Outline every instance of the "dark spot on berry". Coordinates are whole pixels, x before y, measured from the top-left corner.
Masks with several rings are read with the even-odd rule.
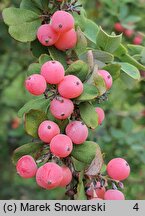
[[[70,147],[67,147],[67,151],[70,151]]]
[[[28,77],[27,80],[31,80],[31,77]]]
[[[128,162],[127,164],[126,162],[126,166],[129,166]]]
[[[80,83],[78,82],[76,82],[76,85],[80,85]]]
[[[63,27],[62,24],[59,24],[59,28],[62,28]]]
[[[49,43],[49,40],[47,39],[44,40],[46,41],[44,42]]]
[[[66,114],[62,113],[61,116],[64,116]]]
[[[51,126],[49,124],[47,128],[50,129],[51,129]]]
[[[109,75],[106,77],[109,79],[112,77]]]
[[[82,125],[86,125],[82,122],[81,123]]]
[[[55,64],[57,62],[53,61],[52,60],[52,64]]]
[[[52,184],[52,182],[50,181],[48,181],[48,185]]]

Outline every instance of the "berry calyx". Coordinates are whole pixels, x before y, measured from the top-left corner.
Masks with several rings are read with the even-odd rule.
[[[105,117],[105,114],[103,109],[99,107],[96,107],[96,111],[98,115],[98,125],[101,125]]]
[[[60,119],[65,119],[69,117],[73,112],[74,108],[73,102],[71,100],[61,97],[59,97],[59,96],[55,98],[51,101],[50,106],[50,111],[55,118]]]
[[[59,38],[55,44],[55,47],[60,50],[62,51],[66,51],[75,47],[77,42],[77,34],[74,29],[73,29],[69,30],[69,31],[62,34],[61,34]]]
[[[40,43],[45,46],[51,46],[55,44],[59,37],[59,34],[53,30],[52,26],[49,24],[46,24],[42,25],[38,28],[37,33],[37,37]]]
[[[16,168],[17,172],[21,177],[26,178],[31,178],[35,176],[37,170],[37,166],[35,160],[29,155],[25,155],[21,157],[18,161],[16,165]]]
[[[38,132],[39,137],[42,141],[46,143],[50,143],[50,142],[54,136],[55,136],[60,133],[60,130],[57,124],[54,122],[46,120],[47,121],[44,121],[39,125]]]
[[[45,92],[47,85],[45,80],[44,77],[38,74],[34,74],[30,76],[25,80],[25,87],[29,92],[30,93],[37,96],[43,94]]]
[[[86,140],[88,136],[88,129],[86,125],[80,121],[73,121],[69,123],[66,128],[66,134],[69,138],[70,136],[70,138],[74,144],[81,144],[86,141]]]
[[[51,25],[54,31],[61,33],[67,32],[68,31],[74,27],[74,20],[73,16],[69,13],[62,10],[58,10],[60,11],[56,11],[53,15],[51,19]]]
[[[109,189],[111,190],[107,190],[104,195],[104,200],[125,200],[124,194],[120,191],[118,190]]]
[[[63,158],[68,157],[66,156],[70,155],[71,152],[73,148],[73,145],[71,139],[67,136],[62,134],[58,134],[60,135],[57,135],[51,140],[50,145],[50,149],[52,153],[56,156]]]
[[[68,75],[64,77],[63,81],[60,82],[58,86],[58,91],[61,96],[65,98],[75,98],[81,95],[83,91],[83,84],[79,78],[73,75]]]
[[[115,180],[120,180],[118,181],[125,180],[127,177],[128,179],[128,177],[130,173],[130,167],[126,160],[125,160],[122,158],[115,158],[113,159],[108,163],[107,168],[107,172],[110,177]]]
[[[68,167],[64,166],[63,165],[62,170],[63,178],[62,179],[59,186],[62,187],[66,187],[69,183],[70,185],[70,183],[72,180],[72,173],[70,169]]]
[[[112,87],[112,83],[113,83],[112,77],[108,71],[104,70],[98,70],[98,74],[103,78],[106,86],[107,91],[108,90]]]
[[[38,169],[36,175],[36,181],[39,186],[46,189],[52,189],[58,187],[63,177],[62,171],[61,167],[56,164],[57,163],[51,162],[49,162],[45,164]]]
[[[41,68],[41,74],[45,79],[47,83],[52,84],[57,84],[61,82],[64,79],[64,75],[65,73],[63,65],[61,63],[57,61],[47,61],[49,62],[44,63]]]

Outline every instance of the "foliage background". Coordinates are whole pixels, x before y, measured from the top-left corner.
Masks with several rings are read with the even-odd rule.
[[[14,149],[28,141],[30,141],[30,137],[25,134],[22,120],[17,120],[17,112],[22,105],[29,100],[31,96],[26,92],[23,86],[27,68],[29,64],[36,60],[34,58],[30,53],[28,44],[22,44],[15,41],[8,35],[6,26],[3,22],[1,14],[2,9],[11,5],[15,6],[19,5],[19,1],[2,0],[0,3],[0,41],[1,45],[0,50],[0,112],[1,116],[0,127],[0,167],[1,171],[0,180],[0,199],[66,199],[63,189],[48,191],[43,190],[37,187],[35,180],[24,180],[17,176],[15,169],[11,162],[11,156]],[[106,118],[102,126],[97,128],[97,131],[90,134],[90,137],[99,143],[104,153],[106,163],[114,157],[122,157],[126,159],[131,166],[131,175],[127,181],[125,181],[125,190],[126,199],[145,199],[145,113],[145,78],[139,83],[134,83],[128,86],[128,88],[119,80],[116,81],[108,96],[108,100],[102,103],[101,105],[104,109],[106,114]],[[144,11],[145,7],[145,1],[123,0],[118,1],[108,0],[93,0],[89,1],[83,0],[89,17],[95,21],[110,33],[113,29],[114,23],[120,21],[126,27],[131,28],[126,21],[128,19],[134,20],[133,28],[138,31],[143,33],[145,15]],[[129,40],[124,37],[124,43],[131,43],[132,39]]]

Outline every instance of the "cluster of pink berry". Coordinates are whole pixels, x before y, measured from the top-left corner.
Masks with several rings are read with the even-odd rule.
[[[133,44],[138,45],[140,45],[142,43],[143,39],[143,38],[137,31],[137,33],[133,30],[124,28],[121,24],[122,23],[117,22],[116,24],[115,22],[114,28],[116,31],[122,33],[123,32],[126,37],[129,38],[133,37],[135,34],[135,37],[133,39]]]
[[[37,37],[40,43],[45,46],[51,46],[53,45],[58,49],[62,51],[65,51],[72,48],[76,45],[77,39],[77,35],[74,28],[74,20],[73,16],[69,13],[65,11],[61,10],[59,10],[54,13],[51,18],[50,24],[44,24],[40,26],[37,32]]]
[[[125,198],[123,193],[116,188],[115,189],[111,189],[105,190],[107,189],[103,186],[101,186],[101,184],[98,180],[98,182],[88,184],[87,187],[86,193],[89,198],[90,199],[103,200],[124,200]],[[114,180],[119,183],[127,178],[129,178],[128,177],[130,173],[130,167],[129,165],[124,159],[120,158],[114,158],[108,163],[107,168],[107,173],[111,180]]]

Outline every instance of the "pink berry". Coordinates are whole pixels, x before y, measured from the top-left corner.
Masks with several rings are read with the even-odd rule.
[[[141,44],[143,39],[142,38],[140,35],[137,35],[133,40],[133,44],[138,45],[140,45]]]
[[[39,186],[46,189],[52,189],[58,187],[63,177],[62,171],[61,167],[56,164],[57,163],[51,162],[49,162],[45,164],[39,168],[36,174],[36,181]]]
[[[123,32],[124,31],[124,27],[120,24],[122,23],[117,22],[116,24],[115,22],[114,29],[118,32]]]
[[[47,85],[45,80],[44,77],[38,74],[34,74],[30,76],[25,80],[25,87],[29,92],[30,93],[37,96],[38,95],[40,95],[44,93],[46,89]]]
[[[69,30],[69,31],[62,34],[61,34],[59,38],[55,44],[55,47],[60,50],[63,51],[68,51],[66,50],[74,48],[77,42],[77,34],[74,29],[73,29]]]
[[[45,63],[42,66],[41,70],[41,74],[45,79],[47,83],[52,84],[57,84],[61,82],[64,78],[64,75],[65,73],[63,65],[61,63],[57,61],[49,61]]]
[[[132,37],[133,33],[134,35],[134,30],[126,29],[124,32],[125,36],[129,38]]]
[[[48,120],[44,121],[40,124],[40,125],[38,129],[38,133],[39,137],[42,141],[46,143],[50,143],[51,139],[55,136],[60,133],[60,130],[57,124],[51,121],[46,121]]]
[[[37,170],[37,166],[35,160],[29,155],[25,155],[21,157],[18,161],[16,165],[16,168],[17,172],[21,177],[26,178],[31,178],[35,176]]]
[[[58,91],[61,96],[65,98],[75,98],[81,95],[83,91],[83,84],[79,78],[73,75],[68,75],[64,77],[63,81],[60,82],[58,86]]]
[[[55,44],[59,37],[59,34],[55,32],[50,24],[43,24],[45,25],[41,25],[38,29],[37,33],[37,37],[40,43],[45,46],[53,46],[51,45]]]
[[[50,149],[52,153],[56,156],[63,158],[68,156],[71,153],[73,146],[71,139],[67,136],[63,134],[58,134],[60,135],[57,135],[51,140],[50,145]]]
[[[118,181],[124,180],[129,176],[130,172],[130,167],[128,163],[126,162],[127,161],[121,158],[115,158],[113,159],[108,163],[107,168],[107,172],[110,177],[115,180],[120,180]]]
[[[97,182],[95,189],[94,189],[96,194],[98,198],[104,199],[104,195],[106,191],[105,187],[101,187],[100,182]],[[93,197],[94,196],[93,191],[94,190],[90,187],[89,187],[86,192],[87,195]]]
[[[61,97],[57,97],[53,99],[50,104],[50,111],[55,118],[60,119],[65,119],[69,117],[73,112],[74,108],[73,102],[71,100]]]
[[[98,115],[98,125],[101,125],[105,117],[105,114],[103,109],[99,107],[96,107],[96,111]]]
[[[72,179],[72,175],[71,171],[68,167],[64,166],[62,168],[63,177],[61,181],[59,186],[62,187],[64,187],[68,185],[68,183],[69,185]]]
[[[86,125],[80,121],[73,121],[69,123],[66,128],[66,134],[69,138],[70,136],[70,138],[74,144],[81,144],[86,141],[86,140],[88,136],[88,129]]]
[[[51,19],[51,23],[53,30],[55,30],[57,32],[63,33],[68,31],[74,27],[74,20],[73,16],[69,13],[61,10],[57,11],[53,14],[53,15]]]
[[[109,90],[111,88],[113,81],[112,82],[112,77],[108,71],[104,70],[98,70],[98,75],[99,73],[100,77],[101,75],[104,80],[107,90]]]
[[[109,189],[111,190],[107,190],[105,193],[104,198],[106,200],[125,200],[124,194],[120,191],[118,190]]]

